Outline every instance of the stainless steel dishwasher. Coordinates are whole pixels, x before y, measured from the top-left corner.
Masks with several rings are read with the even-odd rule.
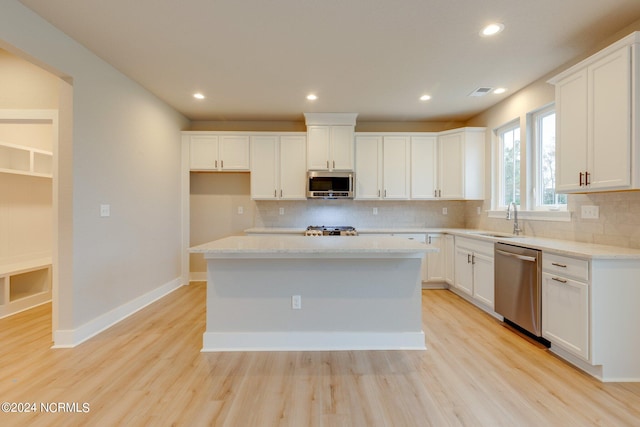
[[[536,337],[541,337],[542,332],[541,323],[541,251],[533,249],[496,242],[495,247],[495,311],[505,318],[505,323],[514,324]]]

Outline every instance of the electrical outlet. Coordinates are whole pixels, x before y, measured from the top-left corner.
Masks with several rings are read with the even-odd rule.
[[[378,215],[378,209],[377,207],[373,207],[372,212],[373,215]]]
[[[599,217],[599,206],[593,205],[583,205],[581,208],[581,218],[586,219],[598,219]]]
[[[481,207],[477,207],[477,215],[481,215],[482,212]]]
[[[237,211],[238,214],[241,215],[244,213],[244,209],[243,206],[238,206]]]
[[[447,207],[443,207],[442,209],[442,213],[443,215],[447,215],[448,213],[448,209]]]
[[[280,207],[279,210],[279,215],[283,215],[285,214],[285,210],[284,207]]]
[[[299,295],[292,295],[291,300],[291,308],[295,310],[299,310],[302,308],[301,305],[301,296]]]
[[[110,205],[108,204],[101,204],[100,207],[100,216],[103,217],[110,217]]]

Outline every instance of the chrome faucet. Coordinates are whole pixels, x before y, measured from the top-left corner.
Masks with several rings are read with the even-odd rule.
[[[514,218],[513,233],[515,235],[519,235],[522,230],[521,230],[519,226],[518,219],[517,206],[515,202],[512,202],[508,205],[507,210],[506,219],[509,220],[511,219],[511,206],[513,206],[513,220]]]

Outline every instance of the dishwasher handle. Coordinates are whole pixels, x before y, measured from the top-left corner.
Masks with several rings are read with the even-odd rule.
[[[502,255],[516,258],[520,260],[531,262],[536,262],[537,258],[536,257],[528,256],[521,255],[496,249],[496,253],[498,253]]]

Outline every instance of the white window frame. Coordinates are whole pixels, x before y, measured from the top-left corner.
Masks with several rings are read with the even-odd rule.
[[[567,204],[542,205],[542,198],[542,146],[541,133],[540,128],[542,119],[551,114],[556,114],[555,105],[552,103],[529,114],[528,119],[529,125],[531,129],[531,138],[533,150],[532,165],[533,176],[530,183],[532,198],[531,209],[538,211],[567,211]]]
[[[502,135],[507,132],[519,129],[520,133],[520,150],[522,151],[522,136],[523,134],[519,119],[515,119],[495,129],[494,133],[496,140],[496,176],[495,185],[496,195],[494,203],[494,209],[499,210],[505,210],[507,205],[501,203],[504,198],[504,177],[503,175],[504,165],[503,144]],[[522,183],[524,182],[522,162],[522,153],[521,151],[520,156],[521,163],[520,166],[520,190],[521,202],[522,200]]]

